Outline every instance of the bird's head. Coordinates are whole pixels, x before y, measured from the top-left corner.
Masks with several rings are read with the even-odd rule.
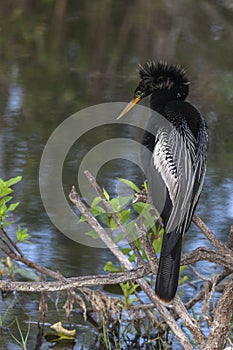
[[[135,90],[133,99],[120,114],[117,119],[119,119],[125,114],[137,103],[142,99],[147,96],[152,95],[155,99],[155,106],[171,100],[185,100],[188,94],[189,90],[189,82],[185,74],[185,70],[178,65],[169,65],[163,61],[158,62],[156,65],[154,61],[149,61],[143,65],[139,65],[139,70],[140,82]]]

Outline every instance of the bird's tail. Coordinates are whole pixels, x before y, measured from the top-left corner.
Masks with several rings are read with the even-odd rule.
[[[162,300],[167,303],[173,299],[176,293],[178,285],[179,273],[181,255],[182,241],[182,235],[178,236],[178,239],[171,250],[171,244],[168,234],[164,233],[161,252],[157,277],[155,291],[158,297]],[[175,232],[172,233],[177,235]]]

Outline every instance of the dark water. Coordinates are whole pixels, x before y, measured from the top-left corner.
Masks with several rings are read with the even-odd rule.
[[[113,257],[106,249],[96,249],[81,245],[68,239],[53,226],[44,209],[40,196],[38,179],[41,155],[48,138],[60,123],[74,113],[86,107],[105,102],[128,101],[131,97],[138,80],[136,65],[148,59],[163,59],[184,65],[192,85],[189,99],[202,111],[209,127],[210,140],[207,177],[197,212],[216,234],[225,242],[233,218],[233,127],[232,119],[233,97],[232,29],[233,9],[230,1],[159,1],[89,1],[52,1],[22,1],[17,4],[13,1],[1,2],[0,10],[0,175],[4,180],[21,174],[24,180],[15,188],[15,197],[22,203],[15,215],[16,223],[28,228],[34,244],[21,246],[28,258],[60,272],[66,276],[71,276],[102,273],[104,264]],[[67,195],[72,184],[77,182],[77,168],[83,156],[96,144],[109,137],[125,137],[127,130],[103,128],[97,132],[84,136],[67,157],[63,171],[63,185]],[[104,165],[97,179],[111,194],[115,193],[115,178],[119,176],[130,179],[140,184],[142,177],[133,165],[117,160]],[[10,320],[15,316],[30,315],[32,321],[38,321],[37,302],[28,295],[17,302]],[[208,245],[204,236],[193,226],[186,236],[184,251]],[[80,324],[79,344],[75,348],[82,344],[88,348],[93,338],[93,333],[88,333],[81,317],[72,321]],[[0,348],[17,349],[7,332],[0,339]],[[57,313],[52,305],[48,315],[49,321],[57,320]],[[30,336],[30,348],[35,347],[36,327]],[[0,313],[3,314],[11,300],[0,303]],[[215,270],[211,264],[201,272],[206,275]],[[45,343],[42,348],[48,349]]]

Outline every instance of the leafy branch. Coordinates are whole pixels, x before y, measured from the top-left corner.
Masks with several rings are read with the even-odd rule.
[[[86,171],[86,176],[96,191],[97,197],[92,204],[92,208],[88,209],[82,201],[73,186],[69,198],[81,213],[81,220],[86,220],[99,237],[107,246],[118,260],[119,267],[110,262],[104,268],[111,272],[104,275],[86,276],[67,278],[60,274],[27,259],[23,252],[18,246],[18,242],[27,242],[30,237],[25,229],[17,228],[15,241],[11,239],[5,228],[9,225],[10,213],[16,209],[18,203],[10,204],[12,190],[11,186],[20,181],[19,177],[6,181],[0,180],[0,194],[1,232],[0,239],[2,243],[0,249],[7,257],[20,262],[44,275],[50,276],[54,281],[21,282],[10,280],[0,280],[0,290],[4,291],[39,292],[43,293],[49,291],[67,291],[69,296],[81,305],[85,316],[87,309],[84,300],[73,290],[78,290],[98,313],[105,310],[105,318],[109,311],[109,304],[117,315],[120,309],[131,310],[140,309],[144,311],[154,326],[159,328],[158,314],[166,323],[166,329],[170,328],[185,349],[193,349],[192,341],[184,328],[177,324],[177,319],[181,319],[183,324],[190,332],[198,348],[204,350],[224,348],[228,336],[233,310],[233,280],[232,276],[233,256],[232,248],[233,236],[233,228],[230,232],[227,245],[218,240],[212,231],[195,215],[193,221],[201,230],[213,246],[213,250],[201,247],[182,256],[182,264],[188,266],[200,260],[210,261],[223,266],[223,273],[203,281],[203,287],[185,306],[177,295],[174,299],[171,308],[164,306],[156,296],[151,286],[153,277],[150,273],[156,274],[158,264],[155,252],[159,251],[159,247],[163,231],[160,221],[155,226],[153,217],[157,215],[150,202],[140,201],[132,204],[133,210],[140,213],[140,220],[132,223],[130,209],[124,207],[128,200],[116,198],[111,199],[107,192],[100,189],[92,175]],[[222,295],[216,305],[212,314],[208,314],[210,333],[208,337],[204,335],[202,329],[203,325],[187,311],[203,299],[204,310],[210,310],[207,306],[216,287],[225,279]],[[86,286],[104,285],[120,283],[124,296],[124,300],[107,296],[104,292],[92,290]],[[139,287],[147,295],[149,302],[145,304],[138,292]],[[120,249],[117,244],[123,239],[128,242],[128,247]],[[106,232],[104,227],[107,223],[111,229],[111,236]],[[126,180],[128,185],[135,190],[139,190]],[[141,304],[135,306],[135,300]],[[203,277],[197,273],[199,279]]]

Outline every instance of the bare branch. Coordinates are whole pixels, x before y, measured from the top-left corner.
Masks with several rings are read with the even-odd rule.
[[[158,264],[158,260],[154,250],[150,241],[148,240],[147,233],[144,229],[138,227],[137,223],[136,225],[137,230],[139,233],[141,242],[149,261],[153,274],[157,274]]]
[[[204,344],[206,338],[202,332],[196,320],[190,316],[187,310],[184,306],[177,294],[173,300],[173,303],[175,310],[179,316],[182,320],[185,325],[191,332],[194,337],[195,340],[199,346],[200,347],[202,347]]]
[[[198,216],[194,215],[192,221],[198,226],[208,239],[211,243],[221,254],[227,258],[231,259],[233,265],[233,251],[230,249],[223,243],[219,240],[217,238],[214,234],[206,225]]]
[[[222,295],[220,298],[214,314],[214,319],[212,323],[212,328],[206,343],[202,350],[215,350],[224,349],[226,343],[230,328],[231,320],[233,313],[233,277],[227,283],[225,287]]]
[[[202,275],[197,271],[190,265],[189,264],[189,268],[193,273],[195,275],[200,279],[203,281],[208,282],[210,281],[210,279],[205,277]]]
[[[189,253],[183,255],[181,261],[181,265],[189,265],[202,260],[207,260],[207,261],[222,265],[224,267],[232,271],[233,271],[233,265],[231,260],[230,258],[225,256],[220,253],[213,250],[208,249],[204,247],[200,247]]]
[[[206,290],[206,285],[200,292],[193,297],[190,301],[185,304],[185,306],[187,310],[191,308],[198,302],[204,298]],[[216,283],[216,286],[224,279],[232,273],[228,270],[225,270],[221,273],[223,274],[218,275]],[[208,291],[210,292],[212,288],[213,284],[213,282],[212,281],[208,281]]]
[[[139,278],[144,276],[150,272],[150,267],[148,266],[139,267],[139,268],[123,272],[115,273],[110,273],[106,275],[102,275],[82,276],[78,277],[64,278],[60,281],[52,281],[30,282],[16,282],[8,280],[0,280],[0,290],[5,291],[31,292],[59,291],[63,291],[81,287],[86,286],[93,286],[111,284],[115,284],[132,280]]]
[[[231,225],[230,230],[229,236],[228,237],[227,244],[226,244],[228,248],[231,248],[229,249],[233,250],[233,225]]]

